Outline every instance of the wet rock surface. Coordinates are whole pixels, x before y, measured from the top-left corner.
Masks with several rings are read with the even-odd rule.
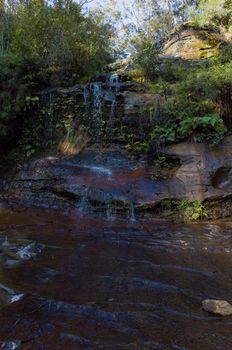
[[[11,268],[1,265],[1,282],[4,287],[23,297],[12,303],[6,303],[0,310],[0,338],[2,349],[70,349],[78,350],[85,349],[181,349],[231,349],[232,342],[230,317],[223,318],[205,313],[200,307],[203,299],[231,300],[231,264],[232,244],[231,231],[232,225],[230,221],[188,225],[168,223],[164,220],[141,220],[137,221],[104,219],[81,213],[78,209],[67,212],[37,208],[22,208],[12,210],[6,209],[0,213],[0,230],[3,243],[7,237],[35,242],[44,248],[32,258]]]
[[[119,215],[130,217],[131,213],[135,212],[137,216],[149,215],[155,217],[159,217],[159,211],[163,200],[176,200],[187,199],[191,201],[198,200],[205,202],[211,218],[218,218],[232,215],[231,203],[232,193],[232,137],[228,135],[220,145],[214,147],[201,144],[182,143],[171,146],[163,150],[164,155],[170,160],[178,160],[178,164],[163,177],[157,176],[156,169],[153,165],[148,165],[146,158],[132,158],[119,147],[108,149],[87,149],[77,156],[66,158],[48,157],[29,162],[19,168],[1,184],[2,192],[2,208],[13,205],[31,205],[48,208],[78,208],[84,212],[94,212],[113,217]]]
[[[228,350],[232,348],[231,317],[221,318],[222,314],[230,314],[231,307],[220,300],[231,300],[232,242],[232,221],[215,221],[193,224],[174,223],[160,217],[157,207],[162,200],[187,198],[211,200],[216,197],[223,199],[231,196],[230,173],[232,167],[231,146],[232,140],[230,136],[219,146],[211,149],[204,145],[181,144],[170,147],[163,151],[171,159],[179,159],[178,165],[167,177],[156,179],[155,168],[144,159],[133,158],[120,149],[89,149],[76,156],[68,158],[47,157],[28,162],[14,171],[2,183],[2,202],[0,212],[0,349],[42,350],[133,349]]]
[[[170,197],[170,188],[172,192],[171,196],[175,196],[175,190],[177,186],[181,190],[181,183],[175,178],[154,180],[155,171],[153,166],[148,165],[145,159],[138,160],[130,158],[120,150],[107,150],[99,152],[95,150],[88,150],[77,156],[67,159],[51,158],[36,160],[25,165],[17,172],[13,176],[11,180],[5,182],[3,186],[5,193],[4,197],[9,205],[23,204],[39,206],[50,208],[78,208],[84,212],[99,212],[113,217],[118,213],[128,217],[135,211],[139,213],[152,209],[164,198]]]
[[[232,241],[230,221],[195,224],[179,224],[151,217],[156,214],[156,206],[162,199],[184,195],[180,191],[183,178],[176,176],[184,170],[187,149],[180,146],[174,150],[169,148],[170,157],[173,151],[181,160],[181,166],[168,178],[158,180],[154,178],[154,168],[143,159],[131,158],[119,149],[87,150],[78,156],[67,158],[46,157],[32,161],[20,167],[2,184],[2,193],[5,204],[0,207],[0,345],[3,349],[41,350],[58,349],[88,350],[111,349],[167,349],[194,350],[231,349],[232,342],[230,317],[221,319],[216,315],[206,314],[201,307],[202,300],[231,300]],[[213,162],[215,169],[230,166],[224,162],[226,158]],[[196,148],[188,163],[195,162]],[[152,215],[146,217],[140,214],[150,211]]]

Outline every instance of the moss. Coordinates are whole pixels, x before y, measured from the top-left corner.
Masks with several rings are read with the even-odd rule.
[[[129,70],[128,76],[129,80],[131,80],[133,82],[144,83],[146,81],[143,71],[140,69],[134,69],[130,71]]]

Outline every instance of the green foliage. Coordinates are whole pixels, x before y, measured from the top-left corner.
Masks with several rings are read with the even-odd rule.
[[[137,55],[135,55],[134,61],[140,68],[146,78],[151,78],[151,79],[155,78],[156,74],[156,66],[157,66],[155,58],[160,53],[155,46],[153,42],[150,42],[150,40],[142,40],[140,45],[137,48]]]
[[[80,5],[74,1],[48,1],[33,0],[18,2],[0,2],[0,133],[1,141],[5,141],[12,147],[11,143],[15,145],[22,134],[19,142],[21,150],[29,157],[43,147],[50,147],[54,140],[54,134],[58,135],[64,127],[60,125],[54,133],[52,110],[44,111],[44,107],[38,105],[38,97],[34,96],[35,91],[49,85],[70,85],[83,82],[98,72],[108,63],[112,61],[113,51],[111,44],[111,39],[113,32],[110,24],[104,22],[104,18],[100,15],[84,14]],[[66,116],[60,120],[65,120]]]
[[[134,154],[142,154],[147,152],[149,148],[149,143],[145,141],[133,141],[133,139],[132,137],[129,141],[129,142],[125,147],[125,149],[129,152],[133,153]]]
[[[116,23],[116,27],[120,29],[120,41],[118,44],[119,48],[126,48],[126,52],[139,53],[140,59],[146,61],[146,58],[140,55],[141,49],[146,51],[147,55],[147,49],[151,44],[151,48],[160,48],[167,38],[177,23],[184,22],[189,18],[189,8],[195,5],[197,1],[195,0],[170,0],[166,1],[154,0],[134,0],[120,1],[120,6],[117,6],[117,1],[111,0],[105,2],[100,1],[108,13],[109,21],[113,19]],[[108,2],[110,5],[107,9],[106,5]]]
[[[113,33],[111,26],[103,21],[100,16],[84,15],[80,5],[72,1],[47,2],[41,1],[32,0],[15,5],[13,12],[10,7],[2,7],[0,13],[0,93],[6,95],[11,95],[13,89],[20,90],[20,96],[14,91],[16,98],[15,109],[20,104],[18,100],[23,94],[25,85],[29,79],[34,85],[51,83],[64,84],[68,82],[69,86],[93,75],[105,65],[112,60],[113,49],[111,47],[111,37]],[[7,37],[4,35],[7,30]]]
[[[155,141],[160,140],[165,142],[166,143],[174,143],[176,140],[177,142],[176,134],[175,125],[167,125],[166,127],[161,125],[157,125],[154,129],[151,134],[151,141]]]
[[[195,12],[193,15],[193,19],[195,23],[202,27],[202,26],[211,24],[222,25],[229,27],[230,27],[232,23],[231,19],[232,15],[232,4],[231,0],[200,0],[197,7]]]
[[[138,69],[134,69],[130,71],[129,70],[128,77],[130,80],[131,81],[137,82],[139,83],[143,83],[145,80],[144,72],[142,70]]]
[[[183,200],[178,204],[178,208],[181,215],[187,221],[195,221],[204,219],[208,217],[208,214],[202,202],[200,201],[195,201]]]
[[[16,18],[12,26],[12,33],[10,45],[11,50],[32,59],[37,62],[41,70],[47,70],[50,75],[55,76],[59,73],[59,79],[61,79],[61,73],[65,71],[65,75],[74,80],[79,79],[87,75],[93,74],[98,70],[110,59],[109,43],[111,32],[109,26],[100,23],[100,19],[92,16],[86,17],[81,13],[81,7],[73,1],[64,2],[55,2],[52,7],[44,2],[35,2],[31,1],[28,7],[19,8]]]
[[[197,117],[187,117],[175,124],[171,124],[164,126],[160,125],[156,126],[151,134],[151,140],[161,140],[167,143],[172,143],[189,139],[193,142],[201,143],[204,142],[211,144],[216,144],[220,142],[223,138],[225,134],[226,129],[224,125],[223,121],[218,114],[210,114],[205,116]]]
[[[176,208],[178,205],[178,201],[173,199],[163,199],[161,203],[161,208],[164,210],[169,210],[176,209]]]
[[[154,128],[151,134],[151,142],[160,141],[167,143],[171,143],[186,140],[194,142],[204,142],[212,144],[217,144],[222,140],[226,132],[225,126],[220,114],[220,109],[218,103],[221,91],[225,86],[229,85],[232,80],[232,65],[229,57],[231,50],[229,46],[219,57],[200,63],[191,65],[187,63],[179,62],[174,62],[173,66],[164,62],[161,70],[160,63],[157,69],[157,78],[154,83],[150,82],[149,87],[151,91],[158,94],[163,97],[159,109],[159,115],[156,117],[156,105],[154,108],[154,119],[156,120]]]
[[[232,75],[232,45],[230,44],[220,48],[218,56],[210,59],[199,62],[191,62],[161,57],[155,50],[155,45],[151,41],[138,48],[136,62],[138,66],[144,73],[147,79],[150,80],[149,87],[151,91],[163,97],[161,108],[158,116],[155,116],[154,128],[151,134],[151,142],[159,144],[160,142],[167,143],[171,143],[186,140],[194,142],[206,142],[212,144],[220,143],[226,132],[223,120],[224,114],[223,108],[220,104],[220,99],[224,90],[231,87]],[[228,31],[232,23],[232,0],[201,0],[192,3],[193,6],[191,14],[195,20],[195,24],[199,26],[209,25],[216,30],[216,26],[220,26],[224,31]]]
[[[59,1],[52,4],[41,1],[30,0],[26,5],[17,6],[15,15],[12,18],[10,28],[10,35],[8,47],[11,52],[34,61],[42,75],[47,72],[48,75],[62,79],[64,74],[76,81],[81,78],[93,74],[111,59],[110,40],[112,33],[110,26],[102,21],[100,17],[94,16],[84,16],[79,5],[72,1]]]
[[[31,85],[31,77],[28,70],[30,69],[30,63],[25,61],[20,56],[8,53],[0,55],[0,118],[0,135],[7,135],[10,127],[11,121],[15,120],[27,107],[29,100],[25,100],[25,94],[29,89]]]
[[[190,137],[193,142],[204,142],[212,144],[216,144],[220,142],[223,138],[226,130],[223,121],[218,114],[209,114],[204,116],[198,117],[186,118],[180,122],[179,128],[178,126],[177,131],[177,139],[185,139]]]
[[[67,140],[71,145],[79,132],[80,114],[80,107],[74,96],[70,96],[54,95],[48,104],[44,104],[40,102],[37,96],[29,97],[31,96],[26,96],[26,105],[28,109],[23,121],[21,137],[19,143],[20,151],[28,158],[45,149],[56,149],[61,141]]]

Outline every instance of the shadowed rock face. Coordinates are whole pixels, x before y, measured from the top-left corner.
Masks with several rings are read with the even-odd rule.
[[[224,167],[219,168],[212,177],[212,185],[214,188],[225,189],[227,190],[231,188],[232,184],[232,168],[230,167],[226,167],[222,166]]]
[[[225,138],[223,142],[218,146],[212,147],[202,144],[181,143],[176,145],[170,146],[165,152],[170,156],[176,157],[181,160],[182,166],[177,171],[175,175],[182,183],[185,190],[185,197],[191,200],[204,200],[216,197],[220,198],[227,197],[232,195],[231,177],[232,161],[232,137],[230,136]]]
[[[224,39],[220,33],[220,32],[215,29],[211,29],[207,28],[203,30],[198,29],[194,27],[191,23],[187,23],[176,29],[171,35],[169,39],[165,45],[164,50],[164,56],[172,58],[180,58],[186,60],[198,60],[208,58],[213,56],[218,53],[218,48],[224,41]]]

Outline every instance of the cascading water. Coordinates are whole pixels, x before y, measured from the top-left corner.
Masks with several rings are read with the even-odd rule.
[[[109,88],[117,94],[120,93],[120,84],[119,75],[116,73],[112,74],[111,74],[109,78]]]
[[[103,100],[102,88],[100,84],[101,83],[95,82],[97,83],[93,83],[91,87],[93,92],[93,112],[96,137],[96,141],[97,145],[100,145],[101,141],[101,136],[102,116],[102,109],[103,103],[102,98]]]
[[[112,145],[113,139],[113,132],[114,122],[115,112],[117,101],[117,97],[120,93],[120,84],[119,75],[115,73],[115,74],[110,75],[109,80],[109,88],[112,93],[113,93],[113,97],[111,100],[111,106],[109,116],[109,141],[110,145]]]
[[[97,145],[100,145],[101,141],[102,116],[103,110],[103,92],[102,87],[100,82],[94,82],[92,83],[86,84],[83,89],[84,109],[84,120],[85,124],[87,121],[87,126],[91,128],[93,131],[93,136]]]
[[[131,200],[129,204],[129,219],[133,222],[135,222],[136,221],[135,210],[134,202]]]
[[[107,139],[110,144],[112,144],[113,136],[113,130],[115,113],[117,102],[117,97],[120,93],[120,80],[118,74],[111,74],[106,76],[106,81],[104,84],[100,81],[95,82],[86,84],[83,89],[84,109],[85,119],[93,131],[93,135],[95,139],[96,145],[101,145],[102,139],[101,140],[102,127],[104,123],[103,116],[103,112],[107,112],[110,102],[110,109],[108,113],[108,123],[106,120],[106,124],[108,129],[108,135]]]

